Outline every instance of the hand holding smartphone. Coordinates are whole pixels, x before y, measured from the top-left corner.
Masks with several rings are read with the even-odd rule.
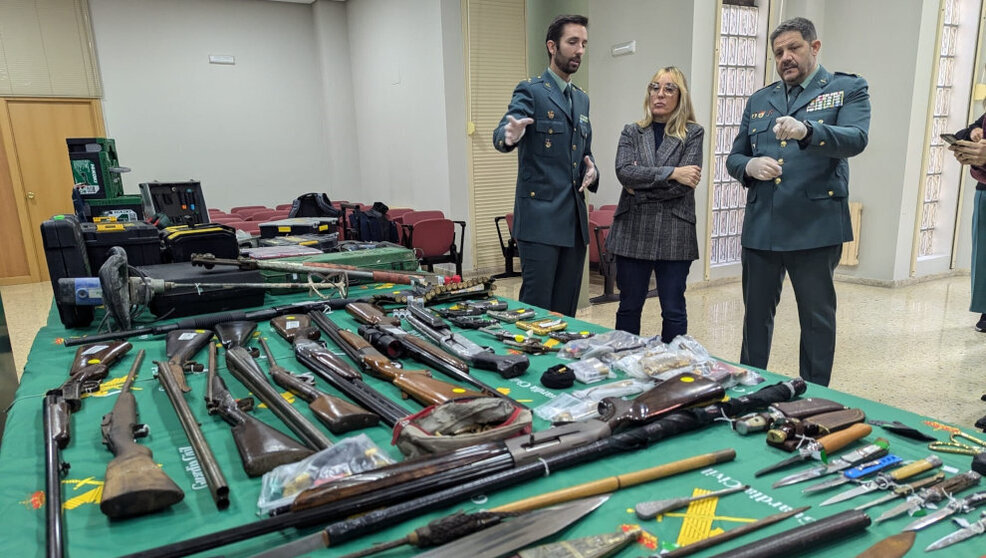
[[[953,134],[948,134],[942,133],[944,134],[940,134],[940,138],[944,141],[950,145],[954,145],[960,140]]]

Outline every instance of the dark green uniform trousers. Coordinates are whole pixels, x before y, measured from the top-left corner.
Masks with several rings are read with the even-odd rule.
[[[800,376],[807,381],[825,386],[829,384],[833,362],[836,336],[836,294],[833,281],[834,272],[841,256],[842,244],[811,249],[787,251],[768,251],[743,248],[741,257],[742,265],[742,285],[745,310],[741,356],[741,363],[765,369],[769,359],[776,307],[780,299],[785,274],[789,274],[797,302],[801,330],[800,343]]]

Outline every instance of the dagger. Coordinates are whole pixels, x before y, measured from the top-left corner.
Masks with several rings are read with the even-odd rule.
[[[903,558],[912,547],[917,534],[912,531],[906,531],[885,538],[879,541],[855,557],[858,558]]]
[[[667,512],[682,508],[692,502],[705,499],[722,496],[746,490],[750,487],[744,484],[743,486],[725,489],[696,496],[642,502],[637,504],[634,509],[638,518],[642,520],[649,520]]]
[[[875,460],[858,465],[844,472],[838,477],[809,486],[802,490],[802,494],[809,494],[833,488],[851,482],[859,480],[888,468],[898,465],[904,460],[901,457],[891,454]]]
[[[834,496],[822,502],[820,506],[830,505],[878,490],[886,490],[895,485],[900,481],[941,466],[943,461],[936,455],[929,455],[928,457],[911,463],[887,473],[881,473],[871,480],[864,482],[858,486]]]
[[[879,523],[906,513],[912,513],[928,503],[936,503],[944,500],[954,494],[980,484],[981,476],[973,470],[950,478],[935,486],[923,489],[916,495],[910,497],[904,502],[882,514],[875,521]]]
[[[797,450],[797,455],[755,472],[755,478],[768,473],[811,458],[818,459],[826,463],[828,452],[835,451],[870,434],[873,429],[865,423],[857,423],[843,430],[823,436],[816,440],[811,440]]]
[[[614,555],[639,537],[644,531],[638,527],[633,527],[626,531],[620,530],[616,532],[551,543],[520,551],[517,555],[520,558],[602,558]]]
[[[982,512],[980,520],[971,524],[967,521],[961,518],[957,518],[953,520],[962,528],[937,540],[924,549],[927,552],[944,548],[956,544],[972,537],[986,533],[986,511]]]
[[[862,462],[882,457],[888,453],[889,441],[883,438],[878,438],[874,443],[844,454],[830,460],[828,465],[817,466],[787,476],[774,483],[772,487],[777,488],[821,477],[844,470]]]
[[[986,505],[986,489],[972,494],[960,500],[951,500],[946,506],[915,521],[907,525],[904,530],[916,531],[949,517],[958,513],[968,513],[979,507]]]
[[[888,494],[856,507],[855,510],[859,511],[888,502],[901,497],[905,497],[914,494],[919,490],[936,485],[944,480],[945,476],[945,472],[939,472],[934,475],[916,480],[910,483],[893,486]]]

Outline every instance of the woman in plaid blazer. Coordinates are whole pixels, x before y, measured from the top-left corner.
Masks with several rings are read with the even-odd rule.
[[[675,66],[659,69],[647,85],[644,103],[645,115],[642,120],[626,125],[621,135],[616,158],[616,176],[623,187],[606,247],[616,258],[617,282],[620,292],[620,303],[616,319],[616,328],[639,335],[641,313],[648,291],[650,275],[655,274],[662,315],[662,341],[667,342],[688,331],[685,298],[686,280],[691,263],[699,257],[695,221],[695,189],[701,179],[703,128],[696,123],[685,77]]]

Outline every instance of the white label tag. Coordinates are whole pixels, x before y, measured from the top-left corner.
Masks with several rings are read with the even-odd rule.
[[[108,348],[108,345],[94,345],[86,350],[81,354],[84,356],[96,353],[104,350]]]
[[[186,333],[182,333],[179,337],[178,340],[183,341],[188,341],[194,339],[196,335],[196,333],[192,332],[184,332]]]

